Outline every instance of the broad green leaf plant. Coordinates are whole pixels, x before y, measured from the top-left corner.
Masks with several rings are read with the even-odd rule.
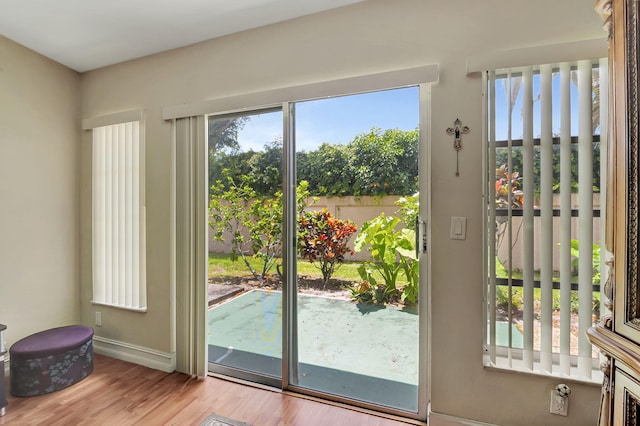
[[[406,303],[416,303],[418,293],[418,261],[415,254],[415,231],[406,228],[395,230],[401,220],[394,216],[386,216],[384,214],[364,223],[355,242],[354,249],[357,253],[368,247],[371,257],[371,261],[364,264],[358,269],[361,279],[365,283],[351,289],[352,294],[356,300],[361,301],[368,298],[377,303],[385,303],[399,298]],[[404,278],[406,283],[401,292],[397,285],[400,276]],[[366,291],[371,296],[363,296]]]

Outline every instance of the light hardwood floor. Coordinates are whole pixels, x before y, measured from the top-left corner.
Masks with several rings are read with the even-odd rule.
[[[197,425],[211,413],[246,422],[256,426],[295,425],[307,426],[322,425],[348,425],[395,426],[408,424],[402,422],[352,410],[275,391],[261,389],[212,377],[199,381],[179,373],[166,373],[96,354],[93,373],[82,381],[68,388],[48,395],[26,398],[8,397],[9,403],[6,416],[0,418],[0,425]]]

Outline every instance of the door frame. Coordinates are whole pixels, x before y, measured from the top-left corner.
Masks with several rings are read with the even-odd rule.
[[[421,220],[426,241],[426,252],[420,254],[420,280],[419,305],[426,307],[426,312],[420,315],[419,330],[419,408],[417,414],[366,404],[357,404],[367,408],[422,420],[427,418],[430,393],[430,328],[431,321],[430,296],[430,253],[431,229],[430,225],[431,209],[430,143],[431,135],[430,113],[431,109],[431,83],[438,82],[438,65],[426,65],[413,68],[389,71],[339,79],[216,99],[192,104],[163,107],[162,115],[164,120],[175,120],[183,117],[236,114],[281,107],[286,118],[283,138],[293,137],[292,127],[294,117],[289,115],[292,104],[298,101],[392,89],[409,86],[420,86],[420,170],[426,169],[426,173],[420,173],[420,191],[425,195],[420,197]],[[292,320],[290,301],[285,301],[287,313],[283,305],[283,321],[286,320],[287,328],[283,334],[283,362],[287,363],[282,375],[283,381],[289,378],[289,365],[292,360],[288,355],[293,349],[289,328]],[[193,258],[188,254],[181,257],[172,252],[172,263],[177,269],[184,262],[198,263],[197,268],[206,271],[208,259]],[[193,348],[176,348],[177,352],[185,351],[189,353],[206,342],[202,342],[204,333],[199,334]],[[295,246],[295,232],[283,230],[286,234],[287,246]],[[185,317],[184,308],[173,299],[176,318]],[[206,285],[205,292],[199,295],[200,304],[207,306]],[[181,285],[195,286],[192,282],[176,283],[176,291],[182,291]],[[283,144],[283,150],[286,145],[293,145],[293,151],[286,155],[295,155],[295,143]],[[198,151],[206,162],[207,149]],[[174,187],[172,205],[175,209],[175,193],[179,190]],[[283,170],[283,176],[295,171]],[[355,404],[353,400],[344,399],[348,404]],[[299,389],[288,385],[282,389]],[[335,399],[323,394],[324,399]],[[176,226],[182,226],[176,217]],[[205,178],[202,174],[193,178]],[[294,163],[287,161],[289,167]],[[286,210],[292,207],[290,203]]]
[[[418,243],[424,247],[416,247],[420,262],[418,304],[419,308],[418,347],[418,409],[416,413],[299,387],[290,378],[297,378],[297,341],[291,337],[297,335],[297,259],[296,220],[287,218],[296,217],[295,112],[295,102],[287,102],[283,104],[283,195],[284,199],[283,230],[283,265],[286,293],[283,297],[283,352],[282,389],[311,396],[422,421],[426,421],[430,402],[430,379],[431,311],[430,306],[431,290],[431,143],[431,83],[408,85],[419,88],[419,188],[420,194],[418,223],[416,227]],[[393,90],[390,88],[371,91]],[[353,93],[340,96],[355,95]]]

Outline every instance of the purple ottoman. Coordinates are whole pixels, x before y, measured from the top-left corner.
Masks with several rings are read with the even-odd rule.
[[[42,395],[66,388],[88,376],[93,370],[93,328],[77,325],[73,325],[42,331],[26,337],[13,344],[10,349],[10,385],[12,395],[22,397]]]

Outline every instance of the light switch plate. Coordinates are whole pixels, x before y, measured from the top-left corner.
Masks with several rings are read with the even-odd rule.
[[[451,217],[450,237],[451,239],[462,240],[466,239],[466,225],[467,217]]]

